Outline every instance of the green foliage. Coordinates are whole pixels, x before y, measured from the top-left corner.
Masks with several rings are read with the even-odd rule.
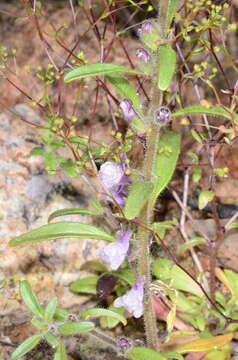
[[[101,239],[109,241],[113,241],[114,239],[112,236],[97,228],[91,225],[86,224],[77,222],[59,222],[46,225],[14,238],[9,242],[9,246],[25,245],[23,244],[29,243],[50,240],[55,240],[57,239],[74,237],[77,238],[87,238]]]
[[[171,46],[167,45],[161,45],[159,49],[159,58],[158,79],[158,86],[160,90],[164,91],[168,88],[170,84],[175,71],[176,63],[176,53],[172,48]]]
[[[140,72],[135,70],[124,67],[125,66],[111,64],[107,63],[103,63],[101,64],[89,64],[82,66],[79,67],[71,71],[66,75],[65,74],[64,80],[65,82],[69,82],[75,80],[83,79],[83,78],[99,76],[105,75],[118,72],[123,72],[135,74],[140,74]]]
[[[160,138],[158,154],[154,164],[153,177],[154,189],[151,196],[151,202],[154,204],[157,198],[160,194],[165,188],[171,179],[175,170],[178,158],[180,151],[181,138],[180,134],[170,131],[166,131]]]
[[[153,184],[144,182],[145,181],[135,181],[130,188],[126,201],[124,213],[126,218],[128,219],[132,219],[136,217],[140,212],[141,211],[153,190]]]

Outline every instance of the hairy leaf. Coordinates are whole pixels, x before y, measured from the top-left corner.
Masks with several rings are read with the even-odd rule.
[[[71,71],[64,77],[64,82],[68,82],[89,77],[102,76],[107,74],[119,72],[123,72],[135,74],[141,74],[141,72],[131,69],[124,67],[124,66],[107,63],[99,63],[97,64],[91,64],[83,65]]]
[[[55,354],[53,360],[66,360],[68,359],[67,356],[64,343],[62,342],[61,341],[57,347],[56,353]]]
[[[197,105],[193,105],[179,110],[172,114],[172,118],[183,115],[196,114],[204,114],[218,116],[220,117],[221,116],[230,120],[232,117],[229,111],[221,107],[211,106],[213,107],[208,107],[204,105],[199,104]]]
[[[92,294],[96,295],[96,285],[99,278],[100,277],[96,276],[94,277],[89,277],[77,280],[73,282],[70,286],[70,290],[76,293],[85,293]]]
[[[84,238],[101,239],[109,241],[113,241],[115,240],[112,236],[97,228],[91,225],[86,224],[77,222],[57,222],[51,224],[45,225],[37,229],[32,230],[26,233],[16,237],[12,239],[9,243],[10,246],[25,245],[23,244],[29,243],[50,240],[54,240],[64,238]]]
[[[157,360],[166,360],[166,357],[161,354],[160,354],[154,350],[144,347],[135,347],[131,349],[127,354],[128,359],[133,360],[146,360],[150,359]]]
[[[170,45],[161,45],[159,49],[159,58],[158,79],[158,86],[160,90],[165,91],[169,86],[175,71],[176,63],[176,53],[172,48]]]
[[[153,184],[146,182],[142,181],[138,181],[134,183],[131,185],[128,196],[126,200],[124,212],[126,218],[129,219],[134,219],[140,212],[144,206],[149,197],[152,192],[153,188]]]
[[[32,289],[29,283],[25,280],[24,280],[20,282],[20,293],[23,300],[32,313],[41,318],[43,318],[43,310],[39,303],[37,298]]]
[[[17,360],[21,358],[22,357],[36,346],[37,346],[40,341],[42,337],[40,334],[36,334],[38,335],[34,335],[26,339],[23,343],[18,346],[16,350],[12,353],[11,358],[11,360]]]
[[[127,79],[116,73],[113,74],[107,75],[106,74],[106,79],[114,86],[117,91],[123,98],[130,99],[132,102],[135,109],[140,110],[140,103],[139,98],[137,92],[133,86],[131,85]]]
[[[90,210],[82,208],[70,208],[66,209],[62,209],[54,211],[48,218],[48,223],[55,218],[62,216],[69,215],[78,214],[93,215],[97,215],[96,213]]]
[[[123,325],[127,325],[127,321],[125,317],[120,314],[113,311],[101,308],[92,308],[87,310],[86,310],[81,314],[81,318],[84,319],[86,319],[90,317],[102,317],[102,316],[115,318],[116,319],[123,323]]]
[[[95,328],[95,324],[92,322],[87,321],[84,321],[80,322],[68,322],[62,325],[58,328],[59,332],[64,335],[74,335],[83,333],[88,332],[94,329]]]
[[[171,131],[166,131],[160,138],[158,155],[155,161],[153,175],[154,189],[151,196],[151,201],[153,205],[157,198],[167,185],[171,179],[176,167],[177,162],[180,151],[181,135]]]

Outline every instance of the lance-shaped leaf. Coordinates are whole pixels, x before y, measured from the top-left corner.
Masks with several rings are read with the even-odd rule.
[[[237,115],[232,113],[224,108],[215,106],[208,107],[203,105],[197,104],[198,105],[193,105],[179,110],[172,114],[171,117],[174,118],[178,116],[185,115],[200,114],[204,114],[216,116],[223,117],[230,120],[232,118],[232,114],[237,120]]]
[[[204,295],[201,289],[195,281],[186,273],[171,261],[167,259],[154,259],[152,266],[152,271],[155,276],[159,279],[166,283],[172,284],[173,288],[177,290],[181,290],[195,295],[203,299]]]
[[[140,110],[140,103],[138,95],[136,89],[131,85],[127,79],[116,73],[113,74],[107,75],[106,74],[106,79],[112,84],[120,95],[125,99],[129,99],[132,101],[133,105],[136,110]]]
[[[127,354],[128,359],[133,360],[146,360],[150,359],[157,360],[166,360],[166,357],[161,354],[160,354],[154,350],[144,347],[135,347],[131,349]]]
[[[123,323],[123,325],[127,325],[127,321],[125,317],[120,314],[113,311],[101,308],[92,308],[86,310],[81,314],[81,318],[84,319],[86,319],[90,317],[111,317],[116,319]]]
[[[174,16],[175,16],[176,10],[178,4],[178,0],[169,0],[167,15],[167,25],[169,28],[171,24]]]
[[[43,318],[43,310],[39,303],[37,298],[33,291],[32,290],[30,284],[25,280],[24,280],[20,282],[20,293],[22,298],[26,305],[31,311],[32,313],[41,318]]]
[[[63,209],[57,210],[50,214],[50,215],[48,218],[48,223],[52,221],[53,219],[61,216],[70,215],[84,214],[87,215],[98,215],[97,213],[87,209],[81,208],[66,208],[68,209]]]
[[[108,63],[101,63],[97,64],[91,64],[83,65],[71,71],[64,77],[64,82],[68,82],[89,77],[102,76],[107,74],[119,72],[123,72],[135,74],[142,74],[141,72],[119,65],[112,64]]]
[[[47,323],[48,322],[52,321],[53,318],[57,307],[58,300],[56,296],[52,298],[47,305],[44,312],[44,319]]]
[[[211,337],[203,339],[195,340],[183,345],[179,345],[176,349],[176,352],[183,354],[185,353],[194,352],[206,352],[221,348],[223,348],[226,344],[230,343],[235,334],[232,333],[228,333],[228,334]]]
[[[160,90],[165,91],[169,86],[175,71],[176,63],[176,53],[172,48],[170,45],[161,45],[159,49],[159,58],[158,79],[158,86]]]
[[[154,188],[151,197],[151,201],[153,205],[157,198],[167,185],[171,179],[176,167],[177,162],[180,151],[181,135],[171,131],[166,131],[161,137],[159,143],[159,148],[157,157],[154,164],[153,176]]]
[[[180,254],[184,253],[186,250],[191,249],[196,246],[203,245],[201,244],[206,244],[206,240],[204,238],[200,237],[194,237],[194,238],[179,246],[177,250],[177,253]]]
[[[143,181],[138,181],[134,183],[133,183],[129,191],[128,197],[127,197],[124,211],[125,217],[128,219],[132,219],[136,217],[140,212],[141,211],[152,192],[154,187],[152,183],[150,183]]]
[[[96,285],[99,278],[100,277],[97,276],[93,277],[89,277],[81,279],[75,281],[70,285],[70,289],[72,292],[79,293],[85,293],[92,294],[96,295]]]
[[[91,225],[86,224],[77,222],[58,222],[49,224],[33,230],[21,235],[14,238],[9,242],[10,247],[11,246],[23,245],[29,243],[42,241],[49,240],[54,240],[64,238],[84,238],[101,239],[109,241],[115,241],[114,237],[113,237],[102,230],[98,228]]]
[[[55,354],[53,360],[67,360],[67,356],[64,344],[63,342],[60,342],[58,346],[57,347],[56,353]]]
[[[64,335],[73,335],[85,333],[90,331],[94,329],[95,328],[95,324],[93,322],[87,321],[84,321],[80,322],[68,322],[62,325],[58,328],[59,332]]]
[[[17,360],[21,358],[27,353],[35,347],[39,343],[42,338],[43,337],[39,334],[31,336],[27,339],[21,344],[17,347],[17,349],[13,352],[11,356],[11,360]]]

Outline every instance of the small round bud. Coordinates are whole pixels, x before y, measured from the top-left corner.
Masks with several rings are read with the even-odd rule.
[[[151,33],[152,29],[152,25],[150,21],[144,21],[140,26],[138,29],[138,33],[139,35],[143,35],[143,33],[148,32],[146,33]]]
[[[145,63],[149,62],[151,58],[149,54],[145,49],[141,48],[137,50],[136,53],[137,58],[141,61]]]
[[[168,124],[171,118],[171,112],[168,107],[162,106],[155,112],[154,119],[155,123],[160,126],[164,126]]]
[[[117,338],[117,343],[118,347],[122,350],[128,350],[130,347],[131,346],[127,338],[123,337],[122,337],[118,339]]]

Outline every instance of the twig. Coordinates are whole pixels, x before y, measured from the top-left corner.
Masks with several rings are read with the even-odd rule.
[[[181,208],[185,213],[186,215],[189,219],[194,229],[209,243],[210,243],[210,240],[208,236],[195,222],[193,218],[187,209],[188,208],[185,208],[176,191],[174,190],[172,190],[172,194],[174,198]]]
[[[189,184],[190,170],[186,168],[184,179],[183,203],[183,206],[180,221],[180,230],[185,242],[188,242],[189,240],[186,232],[185,227],[186,214],[184,210],[188,209],[187,208],[188,190]],[[199,272],[205,274],[204,270],[198,256],[193,248],[189,249],[190,252],[194,262],[197,267]],[[205,291],[209,291],[209,287],[206,275],[200,280],[203,282],[203,287],[207,290]]]

